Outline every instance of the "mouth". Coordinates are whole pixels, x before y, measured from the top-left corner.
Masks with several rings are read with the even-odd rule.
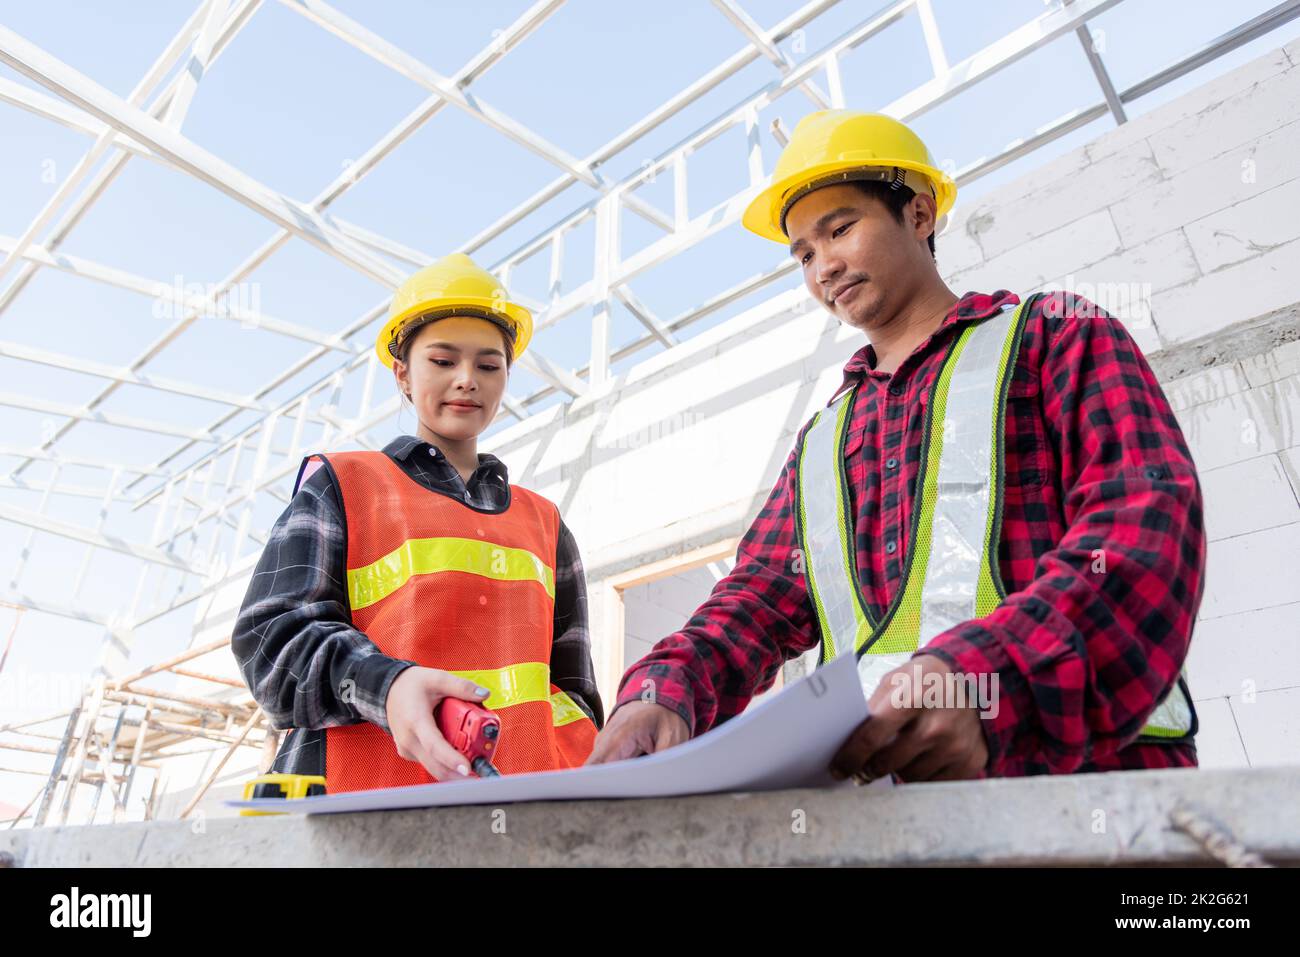
[[[858,288],[867,280],[859,279],[835,289],[827,298],[827,304],[832,306],[841,301],[847,298],[851,298],[856,295]]]
[[[478,404],[466,402],[446,402],[443,404],[453,409],[464,411],[473,411],[482,407]]]

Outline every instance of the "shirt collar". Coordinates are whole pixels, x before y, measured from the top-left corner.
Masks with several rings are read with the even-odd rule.
[[[413,456],[429,457],[439,461],[445,461],[445,457],[440,449],[419,437],[407,434],[396,437],[385,446],[383,451],[398,462],[405,462]],[[508,480],[508,472],[505,463],[490,453],[479,453],[476,472],[484,470],[497,474],[504,480]]]
[[[1019,296],[1006,290],[998,290],[990,294],[968,291],[953,305],[931,337],[936,338],[948,328],[962,325],[986,318],[994,313],[1019,304]],[[877,357],[873,346],[869,343],[857,350],[844,367],[844,379],[836,395],[840,394],[850,381],[862,378],[875,369]]]

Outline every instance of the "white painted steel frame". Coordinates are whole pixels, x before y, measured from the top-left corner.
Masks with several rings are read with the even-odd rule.
[[[37,510],[0,505],[0,520],[28,529],[26,557],[42,533],[86,544],[75,585],[97,549],[135,561],[140,575],[129,603],[114,609],[83,609],[73,587],[62,602],[22,594],[23,557],[1,599],[22,607],[99,624],[120,635],[201,598],[256,559],[243,546],[264,541],[251,524],[253,504],[263,493],[285,502],[309,424],[325,429],[314,445],[377,445],[368,433],[398,410],[396,397],[375,401],[378,368],[369,343],[356,337],[386,310],[386,296],[334,335],[261,313],[223,307],[220,300],[295,236],[389,289],[432,256],[330,214],[329,207],[448,105],[558,168],[558,177],[471,238],[460,249],[471,254],[499,238],[514,238],[521,221],[575,185],[592,193],[544,230],[520,238],[490,267],[504,279],[535,255],[548,257],[547,300],[534,302],[539,338],[518,363],[545,384],[528,396],[506,396],[503,413],[522,420],[551,395],[582,396],[609,383],[613,364],[654,345],[667,348],[681,341],[690,325],[794,272],[788,258],[672,318],[657,317],[635,293],[631,282],[725,228],[732,228],[770,166],[761,151],[760,114],[790,91],[799,91],[814,108],[843,107],[841,59],[868,39],[915,15],[934,76],[881,111],[913,119],[1065,34],[1076,34],[1101,92],[1101,100],[956,173],[966,183],[1108,113],[1122,124],[1127,103],[1300,15],[1300,0],[1280,4],[1129,88],[1116,90],[1087,24],[1122,0],[1058,0],[1039,16],[959,63],[950,63],[930,0],[892,1],[798,63],[779,47],[839,1],[810,1],[766,31],[734,0],[711,0],[745,41],[742,48],[584,158],[576,156],[467,91],[473,83],[555,14],[564,0],[538,1],[452,76],[445,76],[321,0],[279,0],[285,7],[429,92],[430,96],[307,203],[283,196],[185,138],[180,131],[198,85],[265,0],[203,0],[126,99],[121,99],[17,34],[0,26],[0,60],[56,94],[52,97],[0,78],[0,100],[92,138],[93,144],[19,236],[0,238],[0,316],[42,268],[155,298],[173,296],[166,284],[60,252],[59,247],[133,156],[185,172],[265,217],[274,228],[268,238],[204,296],[182,296],[173,303],[181,317],[125,367],[117,367],[0,339],[0,356],[104,379],[105,387],[83,407],[0,392],[0,404],[64,420],[35,448],[0,447],[20,462],[0,478],[0,488],[40,493]],[[309,344],[309,351],[253,394],[244,395],[149,374],[145,367],[203,316],[211,314]],[[759,58],[769,61],[779,75],[630,174],[613,180],[601,168]],[[178,437],[182,442],[155,462],[142,466],[56,452],[59,441],[83,420]],[[202,429],[103,412],[98,409],[123,384],[217,402],[229,409]],[[687,187],[691,156],[735,127],[745,132],[733,195],[706,210],[690,210]],[[571,370],[545,356],[546,330],[576,313],[590,315],[592,349],[587,365]],[[596,229],[591,279],[571,290],[561,288],[567,236],[590,219]],[[129,541],[109,531],[114,505],[155,509],[153,530],[146,541]],[[662,231],[663,236],[630,257],[620,254],[624,208]],[[97,527],[81,527],[48,514],[63,496],[101,500]],[[268,395],[334,352],[342,359],[289,400],[271,403]],[[613,303],[619,302],[646,330],[640,338],[614,349],[610,334]],[[664,212],[635,193],[657,175],[671,176],[674,208]],[[107,484],[91,486],[60,481],[61,470],[73,466],[108,472]],[[179,584],[159,575],[153,604],[140,608],[154,567],[180,573]],[[337,412],[360,376],[356,416]],[[49,478],[33,482],[21,474],[36,462],[51,465]],[[232,429],[232,419],[247,411],[258,418]],[[242,477],[238,466],[251,455],[251,474]]]

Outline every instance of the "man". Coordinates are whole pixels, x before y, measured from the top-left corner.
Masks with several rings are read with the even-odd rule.
[[[772,683],[783,662],[816,648],[819,662],[854,653],[871,715],[841,747],[831,770],[863,781],[892,773],[904,781],[1196,765],[1196,715],[1181,671],[1203,590],[1205,551],[1200,485],[1185,441],[1153,372],[1121,323],[1083,298],[1059,291],[1021,298],[1008,292],[954,294],[939,277],[934,256],[935,225],[952,206],[957,188],[907,126],[880,115],[828,110],[803,118],[780,157],[771,185],[746,209],[745,227],[789,246],[811,294],[840,320],[863,332],[868,341],[845,365],[842,389],[803,429],[766,503],[739,546],[736,564],[682,630],[662,640],[624,675],[615,707],[588,763],[598,763],[661,750],[726,721]],[[992,692],[991,701],[950,693],[964,682]]]

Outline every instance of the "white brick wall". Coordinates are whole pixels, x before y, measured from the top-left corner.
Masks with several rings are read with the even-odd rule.
[[[1073,288],[1121,316],[1148,357],[1300,302],[1300,57],[1279,49],[1125,125],[956,210],[937,246],[940,266],[953,291],[1011,289],[1024,296],[1040,288]],[[652,642],[689,617],[680,610],[632,616],[629,648],[611,631],[609,575],[743,534],[764,499],[800,425],[832,395],[843,363],[864,341],[794,289],[638,365],[606,394],[520,423],[489,444],[511,467],[515,479],[556,500],[578,538],[589,572],[602,692],[609,699],[622,672],[624,654]],[[1300,341],[1219,365],[1163,383],[1201,471],[1210,541],[1208,580],[1187,669],[1201,716],[1201,762],[1210,767],[1300,760]],[[640,429],[662,437],[655,443],[628,442]]]

